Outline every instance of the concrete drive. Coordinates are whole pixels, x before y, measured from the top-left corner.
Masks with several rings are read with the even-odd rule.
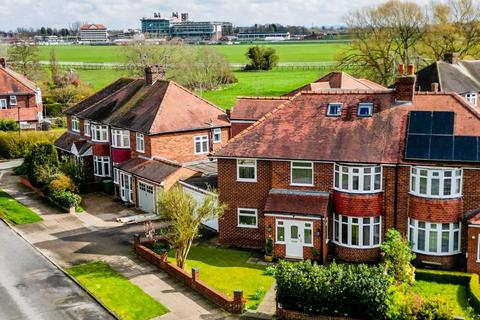
[[[106,262],[150,295],[168,308],[170,312],[159,318],[163,320],[172,319],[198,320],[203,319],[224,319],[233,317],[191,290],[180,284],[158,269],[136,256],[132,251],[134,233],[143,234],[143,224],[123,225],[114,221],[117,217],[128,216],[138,213],[115,202],[104,194],[89,194],[84,196],[83,205],[85,212],[72,215],[59,212],[18,182],[19,178],[12,175],[10,170],[0,171],[0,187],[19,201],[28,206],[41,215],[44,220],[40,222],[14,227],[18,232],[44,254],[64,268],[76,264],[101,260]],[[161,227],[157,221],[156,226]]]
[[[2,222],[0,223],[0,318],[5,320],[30,319],[58,320],[62,319],[113,319],[107,312],[69,278]]]

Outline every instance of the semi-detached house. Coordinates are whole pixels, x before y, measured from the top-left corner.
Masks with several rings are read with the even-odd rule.
[[[55,142],[55,146],[64,153],[84,163],[85,168],[90,169],[94,181],[113,179],[118,196],[126,203],[130,203],[147,212],[155,212],[157,192],[163,188],[167,189],[179,180],[191,190],[200,191],[202,184],[198,177],[205,177],[204,190],[211,179],[209,177],[216,174],[216,164],[207,159],[208,154],[216,150],[229,139],[229,123],[223,110],[195,95],[175,82],[162,80],[161,69],[151,67],[146,69],[145,79],[122,78],[79,103],[66,111],[68,126],[68,131]],[[190,178],[193,181],[191,185],[187,182]]]
[[[400,75],[393,89],[373,89],[301,91],[275,108],[230,140],[227,145],[212,155],[218,162],[218,186],[221,200],[229,205],[227,212],[219,222],[219,240],[221,244],[263,249],[267,238],[273,238],[275,256],[295,259],[318,258],[324,262],[333,259],[354,262],[377,261],[380,255],[380,245],[388,228],[396,228],[408,237],[416,254],[416,264],[448,268],[464,266],[471,272],[480,272],[480,136],[480,112],[456,93],[430,92],[415,93],[415,77],[411,66],[408,75]]]

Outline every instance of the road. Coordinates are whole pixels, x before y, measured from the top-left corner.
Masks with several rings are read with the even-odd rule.
[[[97,319],[113,319],[105,310],[71,280],[0,220],[0,320],[32,320]]]

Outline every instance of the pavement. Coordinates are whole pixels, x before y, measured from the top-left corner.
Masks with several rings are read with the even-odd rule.
[[[229,314],[190,289],[180,284],[158,269],[135,255],[132,249],[133,235],[144,233],[143,224],[123,225],[115,221],[117,217],[129,216],[138,213],[134,210],[126,208],[102,193],[96,193],[85,195],[83,205],[85,212],[72,215],[60,212],[28,189],[19,183],[19,178],[13,175],[11,170],[2,170],[0,174],[0,187],[19,201],[23,203],[42,216],[43,221],[32,224],[14,226],[15,230],[30,243],[60,266],[64,268],[77,264],[101,260],[106,262],[170,310],[170,312],[160,317],[161,320],[180,319],[191,320],[208,319],[237,319],[238,317]],[[160,228],[162,222],[156,222],[155,227]]]
[[[74,282],[5,224],[0,221],[0,269],[0,319],[9,320],[31,319],[48,320],[75,319],[113,319],[108,313]]]

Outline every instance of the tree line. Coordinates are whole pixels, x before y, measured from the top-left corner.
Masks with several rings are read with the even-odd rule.
[[[345,19],[352,41],[348,49],[337,57],[340,68],[351,70],[357,74],[386,85],[391,84],[395,79],[397,67],[400,63],[407,64],[414,63],[419,68],[443,59],[446,53],[457,52],[460,58],[478,58],[480,45],[480,5],[478,1],[472,0],[450,0],[446,3],[440,2],[433,2],[425,6],[409,1],[391,0],[374,7],[366,7],[350,13]]]

